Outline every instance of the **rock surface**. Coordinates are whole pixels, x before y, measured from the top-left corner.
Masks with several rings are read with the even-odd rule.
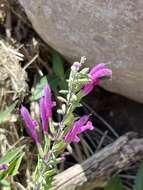
[[[105,87],[109,90],[125,96],[140,102],[143,102],[143,0],[71,0],[19,0],[21,4],[25,9],[28,16],[36,30],[45,41],[64,55],[69,61],[80,59],[80,56],[85,55],[87,58],[90,66],[100,62],[107,62],[113,70],[113,77],[112,82],[108,83]]]

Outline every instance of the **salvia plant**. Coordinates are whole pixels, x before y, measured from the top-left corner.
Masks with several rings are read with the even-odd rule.
[[[76,108],[82,106],[81,99],[92,91],[94,87],[100,84],[103,80],[111,78],[113,72],[103,63],[99,64],[94,67],[89,71],[89,68],[82,68],[82,64],[85,62],[85,57],[82,57],[80,62],[75,62],[71,67],[69,78],[67,80],[68,85],[68,89],[59,91],[60,96],[57,97],[60,102],[61,100],[61,108],[57,110],[57,114],[60,114],[61,121],[55,122],[53,118],[53,107],[56,114],[56,103],[57,102],[53,101],[51,89],[48,83],[44,88],[44,93],[39,102],[39,106],[41,121],[39,124],[35,119],[32,119],[28,110],[28,109],[22,105],[20,111],[26,127],[37,146],[38,153],[37,158],[37,164],[33,176],[33,188],[38,190],[39,189],[49,189],[53,176],[58,172],[58,164],[65,160],[66,156],[64,153],[67,146],[71,143],[78,143],[80,140],[80,134],[88,130],[93,130],[94,127],[90,119],[89,115],[85,115],[78,117],[74,112]],[[0,170],[7,170],[8,166],[6,165],[0,165]]]
[[[88,130],[93,130],[94,127],[90,119],[89,115],[84,115],[80,117],[76,115],[74,111],[77,107],[82,106],[81,102],[82,98],[91,92],[95,86],[101,84],[103,80],[110,79],[112,76],[112,71],[108,68],[106,64],[102,63],[98,64],[90,70],[87,68],[82,68],[82,64],[85,62],[85,57],[82,57],[80,62],[75,62],[71,67],[71,71],[68,80],[67,79],[68,89],[66,90],[60,90],[59,93],[62,96],[57,97],[61,102],[61,108],[57,110],[57,114],[59,114],[61,118],[59,122],[55,122],[53,118],[53,108],[56,107],[56,102],[53,100],[50,86],[47,83],[44,88],[44,93],[39,102],[39,106],[41,121],[40,123],[31,117],[29,112],[26,107],[22,106],[20,110],[22,116],[25,123],[26,128],[37,146],[38,153],[37,156],[37,162],[35,170],[33,173],[33,190],[45,190],[50,189],[51,183],[54,175],[58,173],[59,164],[66,159],[66,154],[65,150],[70,143],[76,143],[80,142],[80,134]],[[9,182],[6,177],[13,176],[17,175],[22,160],[24,156],[24,150],[25,146],[19,146],[11,149],[2,157],[0,159],[0,185],[3,184],[10,186]],[[119,176],[115,176],[103,190],[121,190],[125,189],[122,181]],[[133,190],[143,190],[143,161],[138,170],[134,183]],[[17,102],[12,103],[8,108],[2,112],[0,112],[0,124],[5,122],[10,114],[16,106]],[[54,109],[54,113],[56,113],[56,109]],[[56,71],[58,71],[56,65]],[[37,95],[36,98],[37,101]]]

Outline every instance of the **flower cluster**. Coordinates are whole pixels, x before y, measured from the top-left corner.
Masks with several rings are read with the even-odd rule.
[[[52,109],[55,105],[55,101],[54,103],[52,100],[51,90],[48,84],[46,84],[44,88],[44,95],[40,100],[40,109],[42,124],[42,128],[44,133],[48,132],[48,123],[52,116]],[[38,124],[38,122],[37,121],[32,119],[29,112],[26,107],[22,106],[20,110],[21,112],[21,114],[29,131],[30,132],[32,137],[35,141],[36,143],[40,143],[40,140],[37,128]]]
[[[52,100],[52,96],[50,87],[47,83],[44,88],[44,95],[41,97],[40,102],[40,112],[42,124],[42,128],[44,133],[48,133],[49,123],[49,122],[52,118],[52,108],[57,104],[53,101]],[[81,90],[86,94],[90,93],[93,90],[94,86],[99,85],[104,78],[110,78],[112,75],[112,71],[108,68],[107,68],[106,64],[102,63],[92,68],[88,74],[90,81],[86,85],[85,84]],[[66,142],[78,142],[80,141],[79,134],[87,130],[92,130],[93,128],[91,121],[88,121],[89,117],[85,115],[75,122],[72,127],[63,138]],[[29,112],[26,107],[22,106],[21,109],[21,114],[30,133],[32,137],[35,141],[36,143],[40,143],[40,138],[38,132],[38,123],[37,121],[32,119]],[[72,65],[71,70],[78,72],[81,67],[81,63],[77,62],[76,62]]]
[[[52,95],[50,85],[46,84],[43,91],[43,96],[40,98],[39,105],[41,124],[38,124],[38,122],[30,116],[30,114],[27,108],[23,106],[21,107],[20,111],[29,133],[30,133],[37,145],[38,151],[38,162],[37,166],[35,170],[35,186],[37,190],[37,186],[42,187],[44,183],[47,184],[43,175],[39,172],[47,173],[53,171],[57,173],[57,169],[56,165],[61,162],[65,159],[64,151],[68,144],[73,142],[77,143],[80,142],[80,134],[88,130],[93,130],[94,127],[87,114],[77,119],[75,116],[74,110],[79,106],[81,106],[80,102],[83,97],[92,91],[95,86],[101,84],[102,80],[108,78],[112,77],[112,71],[108,68],[106,64],[101,63],[94,67],[90,70],[90,72],[88,68],[81,69],[82,64],[85,60],[85,57],[82,57],[80,62],[76,62],[71,66],[71,70],[68,81],[68,90],[61,90],[59,94],[64,94],[56,98],[61,102],[61,108],[56,111],[60,116],[61,120],[57,123],[53,121],[53,107],[57,105],[52,99]],[[4,165],[0,166],[0,170],[5,170],[7,167]],[[44,138],[42,138],[42,132]],[[36,180],[39,179],[39,181]]]

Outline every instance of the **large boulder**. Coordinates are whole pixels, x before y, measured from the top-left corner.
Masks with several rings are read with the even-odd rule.
[[[87,57],[89,66],[95,65],[96,63],[103,62],[109,63],[109,65],[113,70],[113,77],[112,82],[105,87],[107,89],[125,96],[138,101],[143,102],[143,0],[70,0],[19,0],[21,4],[25,9],[26,12],[34,27],[43,39],[50,45],[60,52],[70,61],[79,59],[83,55]]]

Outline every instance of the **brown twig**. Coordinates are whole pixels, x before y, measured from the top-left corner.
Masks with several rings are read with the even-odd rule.
[[[112,176],[112,175],[120,172],[124,170],[134,163],[142,159],[143,157],[143,138],[137,139],[135,133],[130,132],[122,136],[118,139],[112,144],[109,145],[85,161],[81,164],[77,164],[61,173],[54,177],[51,190],[82,190],[89,190],[98,187],[104,187]]]

